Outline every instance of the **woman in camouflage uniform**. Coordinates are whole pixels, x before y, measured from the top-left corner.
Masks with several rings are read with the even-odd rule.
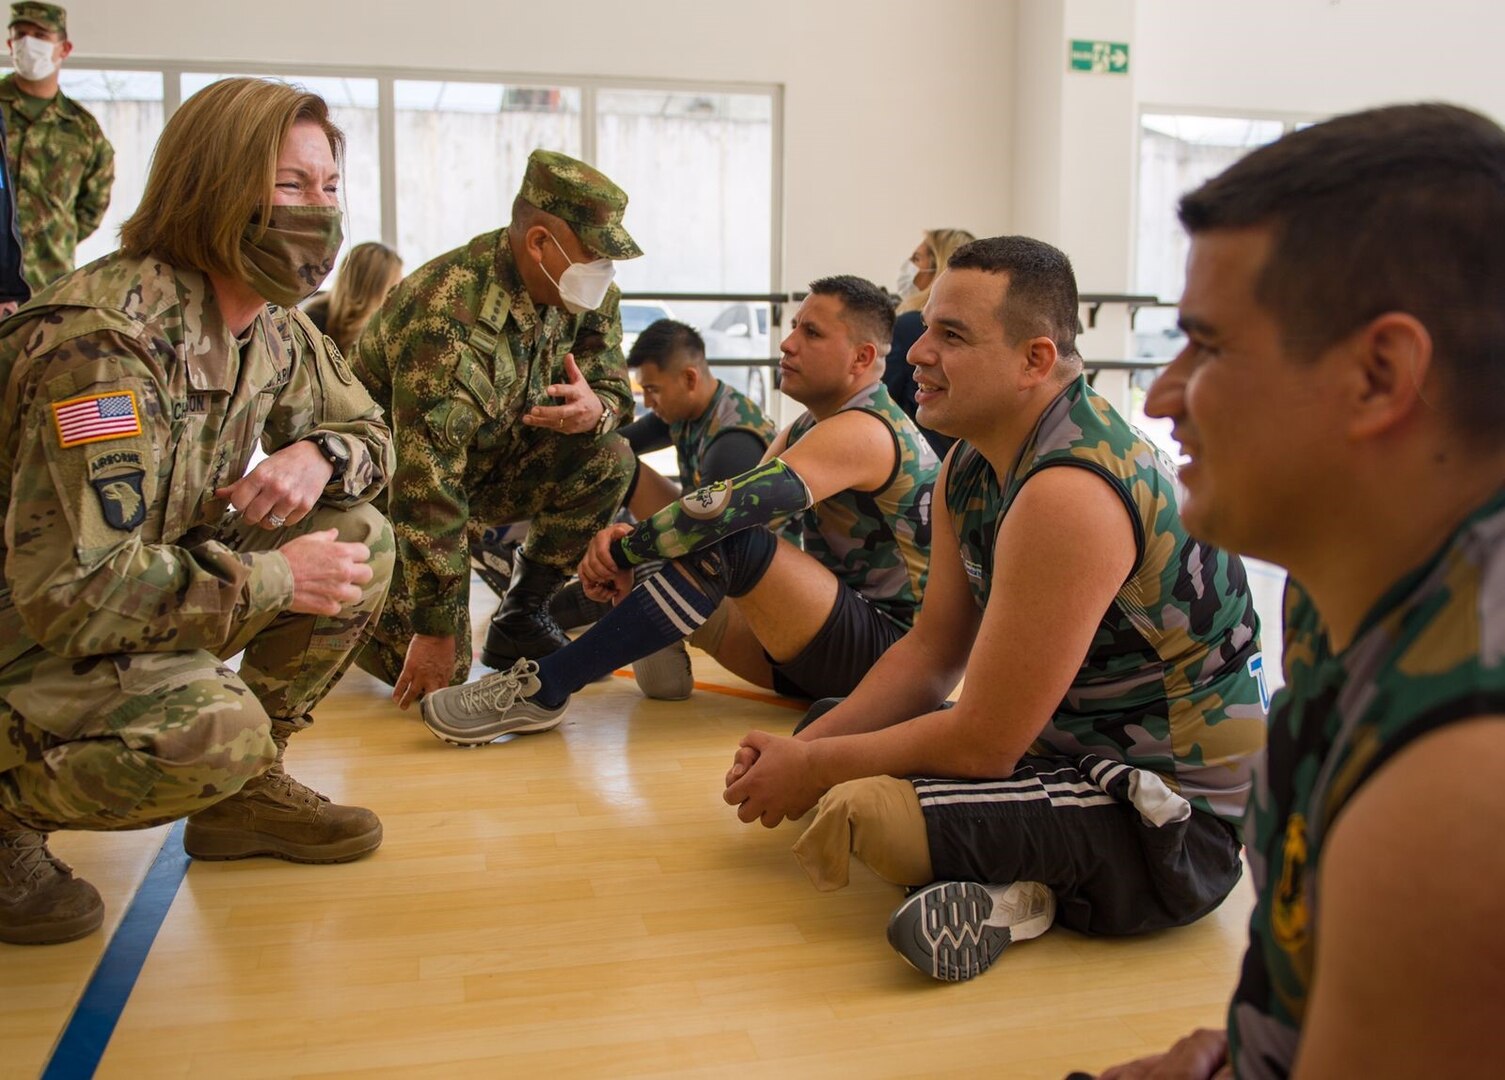
[[[328,863],[358,857],[380,844],[381,824],[369,810],[334,805],[283,773],[281,751],[348,663],[384,595],[394,556],[390,527],[370,504],[391,469],[390,436],[378,409],[333,347],[291,305],[318,286],[340,244],[337,162],[344,144],[321,99],[280,83],[234,78],[217,83],[185,102],[163,131],[139,211],[123,228],[123,250],[59,280],[4,325],[0,338],[0,506],[5,507],[4,584],[0,591],[0,940],[26,944],[68,940],[97,928],[103,913],[98,893],[48,853],[43,837],[52,829],[134,829],[190,815],[184,846],[196,858],[267,856]],[[258,443],[270,456],[243,476]],[[243,650],[238,674],[223,662]]]

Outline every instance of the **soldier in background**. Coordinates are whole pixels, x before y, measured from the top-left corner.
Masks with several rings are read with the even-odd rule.
[[[390,527],[371,503],[391,471],[390,436],[377,408],[333,346],[293,306],[326,276],[341,241],[337,164],[344,146],[322,99],[279,82],[228,78],[189,98],[164,128],[139,210],[122,228],[122,250],[58,280],[0,328],[0,512],[4,513],[0,599],[0,941],[25,944],[70,940],[99,927],[100,895],[47,851],[45,833],[62,828],[105,830],[145,827],[189,815],[183,846],[194,857],[216,860],[268,854],[299,862],[338,862],[365,855],[381,842],[381,824],[369,810],[336,805],[287,776],[280,763],[286,743],[349,663],[384,595],[394,556]],[[262,442],[270,455],[244,476],[253,451]],[[244,178],[228,195],[219,177]],[[238,674],[223,662],[243,650]]]
[[[0,80],[0,110],[7,128],[6,153],[15,187],[19,228],[25,241],[23,267],[26,280],[35,291],[73,268],[77,244],[98,229],[108,206],[114,178],[114,151],[92,114],[59,91],[59,68],[74,48],[67,35],[66,10],[56,5],[25,0],[11,6],[9,45],[17,71]]]
[[[8,316],[30,297],[31,291],[25,280],[22,269],[23,245],[18,226],[14,191],[7,160],[0,154],[0,184],[5,189],[0,198],[0,319]],[[0,111],[0,143],[4,142],[6,135],[3,111]]]
[[[1127,934],[1188,923],[1216,907],[1240,878],[1238,823],[1265,735],[1255,611],[1240,560],[1188,538],[1178,519],[1175,467],[1086,385],[1075,341],[1078,295],[1070,262],[1054,247],[1023,237],[1000,237],[967,244],[952,255],[925,306],[926,332],[912,348],[919,422],[961,440],[949,453],[937,484],[930,577],[915,628],[880,658],[850,696],[785,738],[750,732],[735,757],[724,796],[743,820],[771,827],[819,807],[794,850],[817,889],[843,887],[853,854],[896,885],[919,886],[889,920],[889,941],[909,963],[940,980],[965,980],[987,968],[1009,942],[1045,932],[1059,907],[1062,924],[1084,933]],[[955,709],[941,706],[964,673],[967,678]]]
[[[640,459],[625,504],[635,519],[643,521],[685,493],[711,483],[729,480],[756,467],[779,430],[754,402],[710,372],[701,335],[690,325],[662,318],[646,328],[635,341],[627,359],[629,368],[637,370],[645,404],[653,412],[623,428],[623,434],[637,456],[674,446],[679,469],[678,486],[660,475]],[[693,670],[684,641],[675,641],[664,649],[633,663],[634,678],[647,697],[665,700],[688,698],[693,689]],[[590,617],[574,625],[601,618],[611,607],[587,599],[577,579],[556,597],[555,614],[560,620],[560,599],[573,589],[581,589],[580,608]],[[789,529],[791,540],[798,530]]]
[[[621,222],[628,196],[591,166],[556,152],[533,152],[508,224],[428,263],[405,280],[368,325],[356,348],[355,367],[376,399],[386,408],[397,437],[397,463],[387,502],[400,554],[391,597],[359,665],[394,687],[393,700],[404,708],[425,694],[466,680],[471,668],[468,535],[499,522],[532,519],[528,538],[515,559],[506,594],[492,620],[482,658],[488,666],[508,668],[519,656],[541,657],[569,642],[548,612],[548,602],[580,558],[589,539],[612,520],[634,471],[632,453],[614,427],[631,414],[632,400],[620,346],[622,333],[612,261],[642,255]]]

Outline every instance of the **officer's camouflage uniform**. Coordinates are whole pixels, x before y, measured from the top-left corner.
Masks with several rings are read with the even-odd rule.
[[[1319,948],[1320,864],[1324,843],[1340,813],[1382,767],[1413,742],[1447,724],[1505,712],[1505,625],[1505,493],[1498,493],[1467,519],[1432,559],[1387,590],[1345,649],[1335,655],[1316,609],[1297,583],[1288,584],[1285,608],[1284,685],[1272,703],[1268,757],[1257,769],[1244,826],[1244,838],[1256,894],[1248,948],[1228,1018],[1231,1062],[1238,1076],[1265,1080],[1289,1075],[1294,1065]],[[1452,782],[1465,785],[1470,765],[1461,762]],[[1439,777],[1439,798],[1467,797],[1440,788],[1449,778]]]
[[[722,381],[704,412],[694,419],[669,424],[670,438],[676,450],[682,491],[692,491],[707,482],[701,471],[705,455],[716,438],[730,432],[743,431],[757,438],[766,450],[777,433],[777,427],[754,402]]]
[[[1156,772],[1196,808],[1238,823],[1248,796],[1250,770],[1266,739],[1259,680],[1257,619],[1241,560],[1190,538],[1179,520],[1176,468],[1079,378],[1047,410],[1002,483],[984,457],[964,442],[951,460],[946,497],[972,593],[980,609],[988,603],[999,524],[1025,482],[1045,467],[1085,467],[1109,482],[1131,512],[1138,550],[1135,567],[1102,620],[1067,695],[1039,738],[1035,750],[1077,756],[1090,752]]]
[[[22,93],[11,74],[0,80],[0,105],[7,131],[6,152],[15,189],[18,222],[23,238],[23,274],[34,291],[73,269],[77,244],[97,230],[109,205],[114,176],[114,150],[91,113],[60,91],[51,99],[38,99]]]
[[[378,409],[335,349],[301,314],[268,308],[239,342],[226,327],[202,274],[116,253],[61,279],[0,328],[0,502],[5,512],[5,581],[0,593],[0,807],[36,829],[136,827],[185,816],[234,793],[275,758],[268,718],[299,724],[347,665],[382,600],[394,557],[390,528],[370,502],[391,472],[390,436]],[[272,453],[318,430],[340,435],[351,453],[348,468],[305,519],[276,532],[246,525],[213,491],[241,478],[258,443]],[[374,576],[356,603],[330,618],[288,612],[294,586],[286,560],[273,549],[302,533],[328,528],[371,546]],[[245,649],[238,676],[220,661]]]
[[[565,434],[522,424],[521,418],[532,406],[557,404],[546,388],[568,382],[564,359],[572,353],[582,374],[617,422],[631,415],[632,398],[621,346],[620,293],[613,285],[599,309],[576,316],[554,306],[535,307],[518,271],[504,226],[432,261],[404,280],[368,325],[356,347],[355,367],[375,398],[387,408],[396,437],[396,468],[387,500],[397,539],[398,567],[387,606],[371,644],[357,660],[361,667],[395,685],[412,635],[457,636],[457,654],[452,683],[465,682],[471,667],[468,534],[495,523],[532,519],[524,551],[530,561],[569,573],[577,565],[591,536],[611,522],[631,479],[636,463],[625,440],[614,432]],[[634,244],[628,250],[576,224],[575,232],[585,246],[613,258],[640,254]],[[538,172],[531,164],[522,195],[539,209],[573,215],[531,184]],[[551,159],[554,170],[573,167],[562,155],[533,155]]]
[[[896,466],[888,482],[876,492],[843,490],[819,502],[798,519],[803,549],[904,630],[913,624],[928,574],[931,533],[931,505],[939,464],[936,454],[912,420],[895,404],[883,383],[878,381],[842,404],[841,411],[857,409],[875,416],[888,426],[895,445]],[[791,447],[814,427],[817,419],[807,411],[792,423],[786,443]]]

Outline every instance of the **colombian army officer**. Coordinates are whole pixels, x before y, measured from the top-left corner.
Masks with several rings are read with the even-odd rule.
[[[510,223],[426,264],[402,283],[368,325],[357,347],[354,365],[376,400],[388,410],[396,438],[396,465],[387,505],[397,538],[398,562],[389,602],[358,664],[395,687],[393,699],[404,707],[424,694],[466,680],[471,666],[467,533],[498,522],[532,519],[528,537],[514,565],[508,591],[492,622],[481,659],[491,667],[509,668],[517,658],[542,656],[569,642],[548,614],[547,601],[578,562],[590,537],[610,523],[636,466],[630,448],[613,430],[631,412],[632,399],[620,345],[622,334],[613,262],[642,254],[621,223],[628,196],[596,169],[562,154],[536,150],[530,157]]]
[[[286,742],[346,666],[382,601],[394,558],[390,528],[371,503],[391,470],[390,436],[378,409],[337,352],[293,306],[326,276],[340,243],[337,164],[344,144],[321,99],[281,83],[229,78],[186,101],[164,128],[139,210],[123,227],[121,251],[59,280],[0,327],[0,502],[4,515],[4,581],[0,593],[0,942],[43,943],[79,937],[101,924],[100,895],[48,852],[44,835],[53,829],[136,829],[189,815],[183,846],[196,858],[272,855],[304,863],[358,858],[381,843],[381,824],[369,810],[335,805],[287,776],[280,765]],[[245,474],[258,441],[271,456]],[[237,675],[223,661],[244,651]]]

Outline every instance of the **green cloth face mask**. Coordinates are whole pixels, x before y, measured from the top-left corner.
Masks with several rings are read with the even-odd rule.
[[[273,206],[266,216],[266,228],[257,239],[261,224],[257,219],[247,224],[241,239],[240,247],[246,281],[265,300],[289,308],[315,292],[333,268],[334,260],[343,240],[342,215],[338,206]]]

